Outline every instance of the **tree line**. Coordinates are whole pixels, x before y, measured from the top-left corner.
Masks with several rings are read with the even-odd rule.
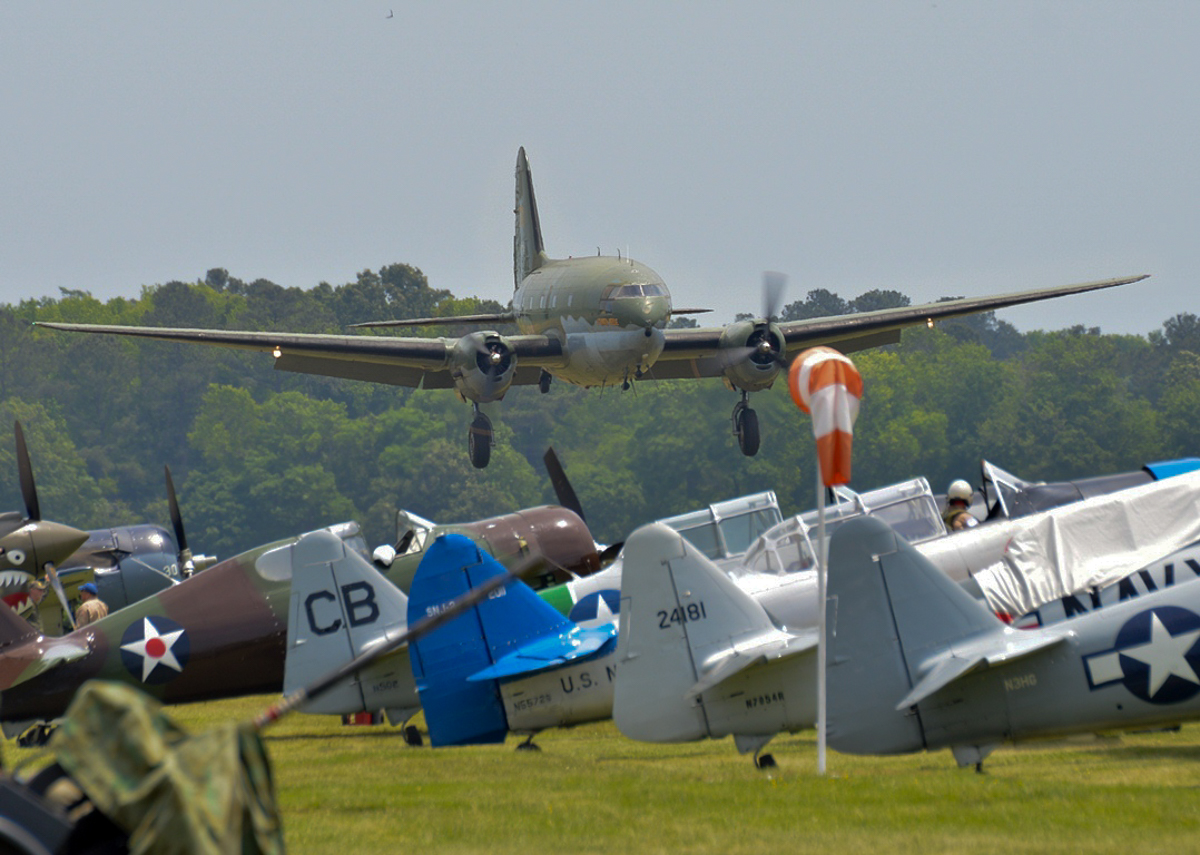
[[[341,333],[359,321],[500,311],[501,305],[432,288],[418,269],[396,263],[337,286],[286,289],[263,279],[246,283],[217,268],[200,280],[145,287],[137,299],[97,300],[84,290],[0,307],[0,424],[23,421],[45,517],[88,528],[168,520],[162,466],[171,466],[192,548],[224,557],[270,540],[349,518],[361,521],[372,544],[391,540],[398,506],[440,522],[461,521],[554,501],[541,456],[552,445],[563,460],[598,540],[615,541],[643,522],[745,493],[773,489],[788,513],[809,508],[815,496],[811,426],[790,401],[784,381],[752,398],[762,426],[763,447],[754,459],[740,455],[728,416],[736,397],[717,380],[640,382],[631,390],[583,390],[556,382],[547,396],[522,386],[491,407],[498,442],[487,470],[472,469],[464,445],[470,410],[451,394],[276,372],[265,354],[136,339],[61,333],[33,327],[32,320]],[[906,332],[900,344],[853,355],[866,385],[856,430],[852,485],[861,490],[924,474],[938,491],[955,477],[978,481],[979,460],[985,457],[1023,477],[1046,480],[1112,472],[1200,451],[1200,320],[1183,312],[1146,336],[1104,334],[1092,327],[1022,333],[989,313]],[[873,291],[848,301],[818,288],[782,310],[785,319],[870,310],[909,302],[896,291]],[[0,429],[0,478],[6,486],[0,510],[21,507],[11,432]],[[466,331],[449,325],[425,334],[458,335]]]

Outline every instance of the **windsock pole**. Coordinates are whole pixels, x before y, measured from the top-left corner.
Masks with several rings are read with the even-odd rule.
[[[826,491],[832,485],[849,483],[853,424],[857,417],[862,391],[862,380],[852,361],[832,348],[822,346],[809,349],[798,355],[789,368],[789,386],[793,400],[804,412],[811,415],[818,460],[817,497],[818,519],[817,568],[818,578],[818,680],[817,695],[818,773],[826,773],[826,674],[827,572],[828,550],[825,515]]]

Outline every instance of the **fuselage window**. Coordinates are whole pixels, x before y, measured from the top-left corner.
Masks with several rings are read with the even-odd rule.
[[[546,308],[546,297],[544,294],[540,299],[540,304],[539,308],[544,309]]]
[[[573,294],[569,294],[568,297],[568,301],[567,305],[569,309],[572,306],[573,302]]]

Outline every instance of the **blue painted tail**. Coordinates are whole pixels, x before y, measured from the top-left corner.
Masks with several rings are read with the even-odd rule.
[[[458,618],[409,646],[412,665],[433,746],[501,742],[509,730],[499,688],[499,679],[537,671],[599,650],[613,633],[580,630],[521,582],[513,582]],[[447,602],[506,570],[465,536],[452,534],[439,537],[428,549],[417,570],[409,593],[408,614],[409,625],[436,611]]]

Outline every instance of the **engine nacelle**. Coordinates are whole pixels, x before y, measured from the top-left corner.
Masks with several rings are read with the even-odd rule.
[[[752,392],[769,388],[784,367],[785,340],[781,329],[774,323],[762,320],[744,320],[725,327],[720,339],[721,356],[724,366],[722,374],[726,384],[732,388]]]
[[[450,373],[458,393],[463,399],[478,403],[487,403],[502,399],[514,379],[517,361],[511,347],[502,335],[493,331],[481,331],[465,335],[456,342],[450,356]]]

